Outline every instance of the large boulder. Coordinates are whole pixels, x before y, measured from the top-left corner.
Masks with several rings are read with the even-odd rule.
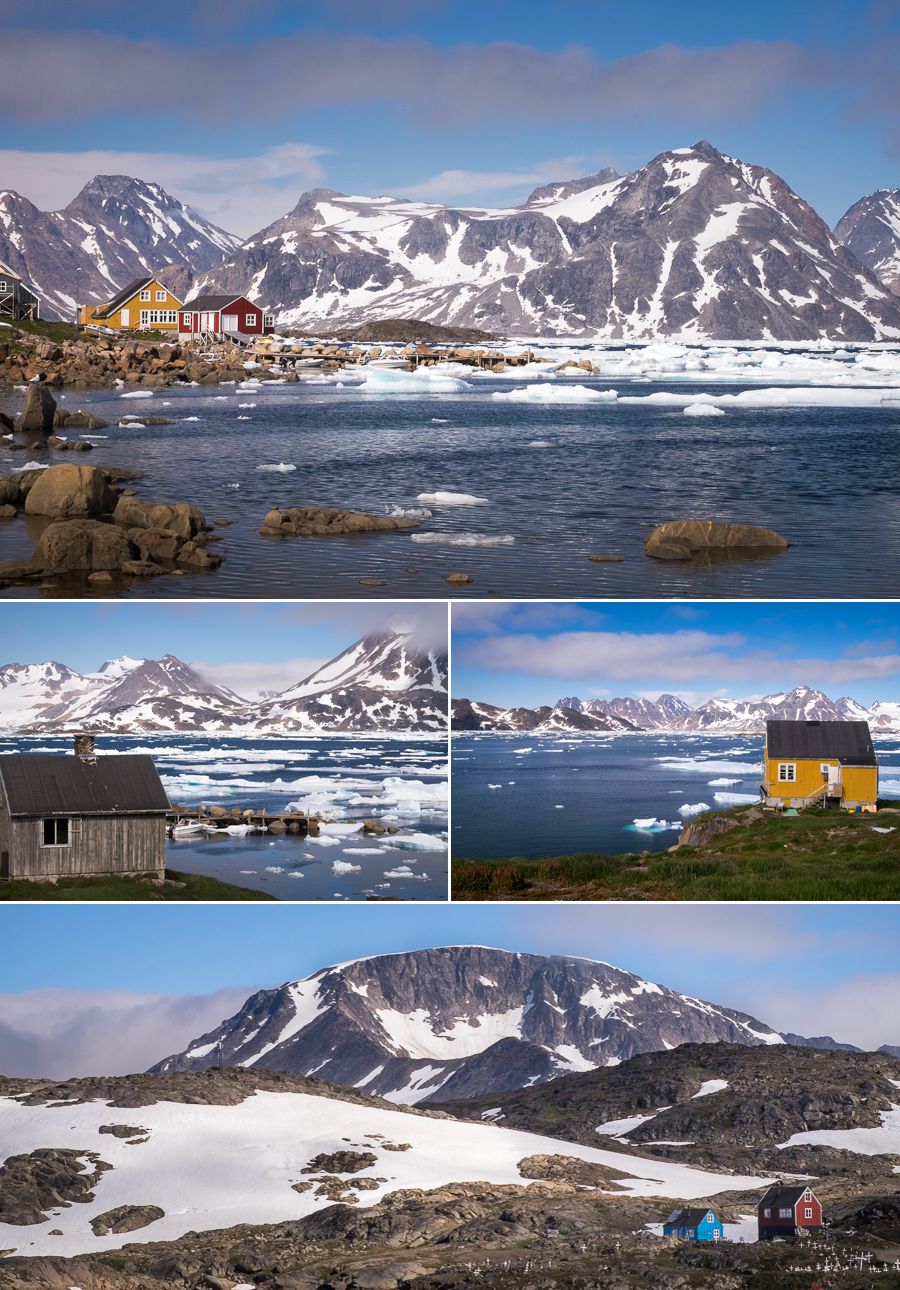
[[[138,553],[124,531],[116,526],[94,519],[80,519],[55,522],[49,525],[41,535],[31,562],[33,568],[48,574],[121,570],[124,563],[135,558]]]
[[[419,522],[413,519],[374,515],[339,509],[308,506],[283,510],[273,509],[266,514],[259,532],[265,536],[323,536],[361,534],[419,528]]]
[[[691,820],[685,827],[679,837],[678,846],[702,847],[714,838],[740,827],[743,821],[721,814],[714,814]]]
[[[115,522],[129,528],[138,528],[167,531],[186,539],[191,539],[209,528],[204,516],[197,508],[187,503],[165,504],[154,504],[133,496],[121,496],[117,502],[113,515]]]
[[[659,525],[648,536],[645,543],[645,554],[653,558],[667,560],[684,560],[705,552],[735,555],[780,551],[789,548],[788,540],[773,530],[752,525],[725,523],[711,520],[685,519]]]
[[[111,512],[116,504],[116,496],[102,472],[94,467],[64,464],[50,467],[40,473],[29,489],[25,504],[26,513],[58,519],[95,516]]]
[[[45,383],[35,381],[29,383],[26,392],[23,412],[18,427],[24,431],[36,431],[48,433],[53,429],[56,409],[56,402]]]

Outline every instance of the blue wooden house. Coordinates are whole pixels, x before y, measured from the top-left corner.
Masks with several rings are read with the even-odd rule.
[[[722,1222],[712,1210],[699,1208],[680,1208],[673,1211],[663,1226],[663,1235],[676,1237],[683,1240],[698,1242],[718,1242],[724,1239],[724,1227]]]

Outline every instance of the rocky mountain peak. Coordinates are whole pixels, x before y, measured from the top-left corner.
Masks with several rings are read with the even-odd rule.
[[[401,1102],[413,1103],[520,1087],[565,1073],[613,1065],[635,1054],[673,1047],[686,1041],[780,1044],[783,1037],[760,1022],[734,1010],[692,999],[601,961],[526,953],[466,945],[375,956],[324,968],[310,976],[252,996],[235,1016],[154,1068],[164,1072],[236,1065],[311,1074]]]
[[[577,194],[612,182],[620,178],[619,174],[613,167],[605,167],[593,174],[572,180],[551,182],[535,188],[526,199],[524,206],[528,207],[549,201],[558,201]]]

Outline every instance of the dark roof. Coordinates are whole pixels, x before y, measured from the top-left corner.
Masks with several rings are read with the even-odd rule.
[[[151,275],[133,281],[120,291],[99,310],[94,313],[94,318],[105,318],[118,310],[120,306],[130,299],[140,290],[156,279]]]
[[[188,312],[193,311],[213,311],[222,309],[237,300],[247,298],[240,294],[235,295],[200,296],[184,304],[180,311]]]
[[[766,722],[766,743],[768,755],[773,758],[784,757],[837,759],[843,764],[876,766],[877,762],[868,724],[864,721],[804,721],[770,720]]]
[[[71,755],[32,754],[0,754],[0,775],[12,815],[31,816],[113,814],[165,812],[169,806],[168,798],[150,755],[134,754],[81,757]]]
[[[769,1188],[759,1203],[759,1207],[765,1206],[772,1207],[789,1207],[793,1209],[806,1192],[808,1184],[797,1186],[787,1187],[778,1185]]]
[[[712,1212],[715,1218],[715,1212],[708,1207],[699,1208],[693,1207],[688,1207],[674,1210],[663,1226],[677,1225],[678,1227],[695,1228],[705,1220],[707,1214]]]

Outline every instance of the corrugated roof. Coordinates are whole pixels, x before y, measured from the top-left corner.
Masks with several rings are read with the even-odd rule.
[[[674,1226],[686,1228],[695,1228],[704,1222],[708,1213],[712,1212],[715,1217],[715,1211],[711,1211],[709,1207],[699,1208],[690,1207],[674,1210],[663,1226]]]
[[[793,1209],[804,1195],[808,1185],[799,1186],[787,1187],[778,1185],[769,1188],[759,1203],[759,1207],[789,1207]]]
[[[0,774],[12,815],[37,816],[146,813],[165,812],[169,807],[168,799],[152,758],[144,754],[132,754],[83,757],[72,755],[30,754],[0,754]]]
[[[105,318],[116,311],[149,283],[155,280],[151,275],[131,282],[94,314],[94,318]]]
[[[804,721],[770,720],[766,724],[766,743],[768,755],[773,758],[787,757],[801,759],[836,759],[842,764],[876,766],[877,761],[868,724],[864,721]]]
[[[234,302],[246,298],[239,294],[234,296],[216,295],[200,296],[184,304],[181,308],[180,312],[204,311],[208,312],[223,309]]]

